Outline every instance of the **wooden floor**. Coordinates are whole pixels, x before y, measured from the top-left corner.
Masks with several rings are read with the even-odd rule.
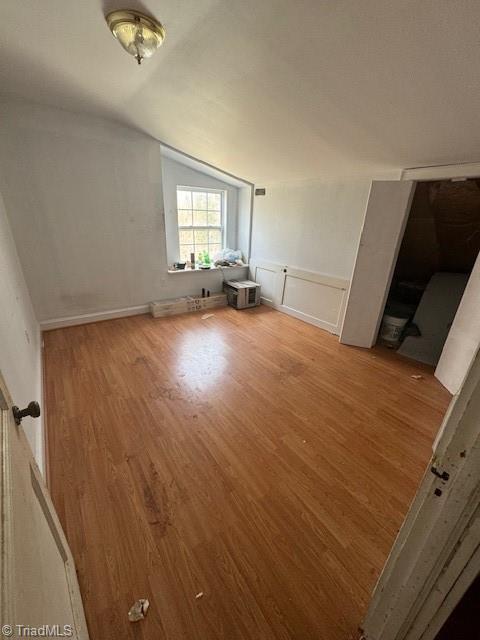
[[[428,369],[382,348],[364,350],[341,346],[333,335],[263,306],[250,311],[216,310],[213,317],[203,321],[199,313],[158,320],[141,316],[46,332],[45,355],[51,492],[75,558],[92,640],[140,638],[155,640],[262,640],[266,639],[339,640],[355,639],[369,596],[429,458],[432,442],[450,398]],[[128,623],[127,612],[134,600],[147,596],[151,604],[146,619],[136,624]]]

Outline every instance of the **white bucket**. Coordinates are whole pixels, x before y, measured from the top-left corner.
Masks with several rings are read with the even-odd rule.
[[[380,338],[386,342],[395,343],[399,342],[403,331],[409,319],[396,317],[386,314],[384,314],[380,331]]]

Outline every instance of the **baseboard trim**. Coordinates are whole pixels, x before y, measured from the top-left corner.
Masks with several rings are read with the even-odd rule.
[[[137,306],[119,309],[111,310],[79,315],[59,318],[41,321],[40,326],[41,331],[46,331],[59,328],[84,324],[106,320],[144,314],[149,312],[149,304],[145,304]]]
[[[284,305],[278,305],[268,299],[261,297],[261,303],[283,313],[327,331],[335,335],[339,335],[340,329],[339,325],[335,325],[296,310]]]

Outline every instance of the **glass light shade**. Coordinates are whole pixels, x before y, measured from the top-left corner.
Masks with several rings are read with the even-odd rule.
[[[163,25],[155,20],[136,11],[124,10],[120,11],[115,11],[107,15],[106,19],[112,33],[126,51],[137,59],[139,65],[143,59],[151,57],[164,40],[165,32]]]

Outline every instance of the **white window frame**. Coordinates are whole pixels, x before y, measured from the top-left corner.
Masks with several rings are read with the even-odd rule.
[[[181,253],[180,234],[180,230],[203,230],[220,229],[221,233],[221,250],[225,248],[227,217],[227,191],[225,190],[207,187],[203,187],[183,185],[176,185],[176,189],[175,193],[176,199],[176,224],[178,237],[177,248],[179,257]],[[183,191],[187,191],[201,193],[209,193],[220,194],[221,200],[221,226],[203,225],[180,226],[178,220],[178,213],[179,209],[178,204],[178,191]],[[210,246],[210,242],[206,242],[207,246]],[[194,250],[195,255],[197,258],[197,251]],[[194,209],[192,204],[192,215]],[[194,248],[195,246],[195,242],[193,242]]]

